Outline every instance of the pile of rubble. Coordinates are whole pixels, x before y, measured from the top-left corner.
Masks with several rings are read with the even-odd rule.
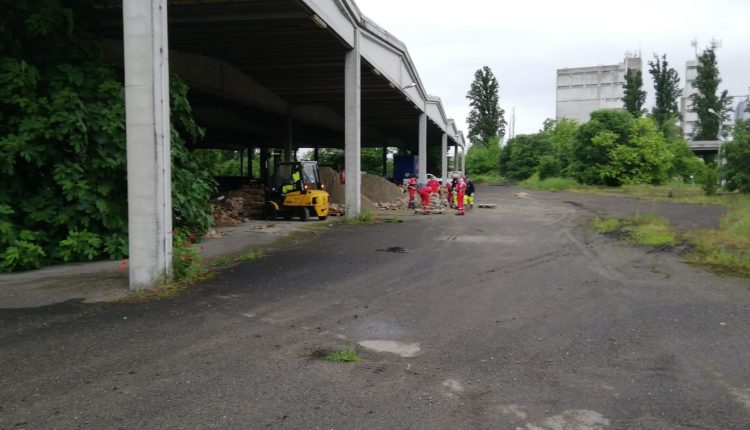
[[[264,190],[257,188],[244,188],[244,189],[230,191],[216,198],[212,203],[212,213],[214,220],[214,225],[218,227],[237,225],[248,219],[260,217],[262,209],[265,203]]]
[[[361,176],[361,208],[395,210],[406,205],[408,197],[402,188],[378,176],[364,173]],[[340,173],[329,167],[320,167],[321,180],[330,196],[330,205],[329,214],[333,216],[344,214],[345,194],[345,184],[341,184]]]

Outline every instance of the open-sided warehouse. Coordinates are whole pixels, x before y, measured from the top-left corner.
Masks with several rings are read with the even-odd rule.
[[[365,17],[352,0],[98,0],[95,4],[99,15],[97,33],[106,40],[106,57],[123,64],[125,72],[129,202],[130,288],[148,287],[169,274],[171,257],[171,215],[169,158],[169,108],[168,89],[170,72],[179,75],[190,87],[196,120],[207,129],[204,145],[215,147],[261,148],[261,169],[267,166],[267,149],[282,148],[287,159],[299,147],[344,148],[346,157],[346,209],[349,217],[360,213],[360,147],[401,147],[419,155],[419,182],[425,183],[427,146],[441,147],[443,161],[439,172],[446,177],[448,147],[464,148],[463,135],[447,117],[438,97],[428,95],[404,44]]]

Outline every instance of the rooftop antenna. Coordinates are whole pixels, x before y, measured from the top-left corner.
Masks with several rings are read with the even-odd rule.
[[[691,42],[691,45],[694,49],[695,56],[697,59],[698,55],[698,41],[697,39],[693,39]]]

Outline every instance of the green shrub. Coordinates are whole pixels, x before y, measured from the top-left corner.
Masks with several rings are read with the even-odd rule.
[[[466,170],[469,175],[476,177],[479,175],[499,175],[499,163],[501,151],[495,139],[486,145],[479,143],[471,146],[467,152],[466,159]]]
[[[87,33],[77,29],[89,25],[80,19],[86,13],[76,14],[56,0],[34,2],[5,2],[0,17],[0,113],[0,214],[0,271],[24,270],[64,261],[87,261],[104,257],[122,260],[127,254],[127,197],[124,106],[124,89],[118,73],[104,64],[98,56],[97,42]],[[188,226],[203,232],[211,223],[209,198],[215,187],[206,165],[187,150],[187,145],[202,139],[203,131],[193,120],[187,97],[187,86],[175,76],[171,83],[172,155],[174,226]],[[87,7],[84,2],[65,2],[73,7]]]
[[[559,175],[561,171],[561,167],[560,163],[556,157],[552,155],[545,155],[539,158],[538,173],[539,177],[542,181],[548,178],[554,177]]]
[[[705,194],[709,196],[715,195],[718,188],[718,178],[715,166],[706,165],[702,173],[699,178],[699,182],[703,189]]]
[[[750,120],[741,120],[735,125],[733,141],[725,143],[722,148],[722,154],[727,163],[721,167],[721,176],[726,182],[727,189],[731,191],[738,190],[744,193],[750,193]]]
[[[173,277],[175,281],[182,282],[192,282],[202,274],[205,270],[199,251],[193,244],[195,237],[193,232],[186,230],[175,229],[173,232]]]

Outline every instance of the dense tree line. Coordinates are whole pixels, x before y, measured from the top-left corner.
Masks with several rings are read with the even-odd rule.
[[[523,180],[537,173],[539,178],[560,177],[572,178],[583,184],[611,186],[642,183],[659,184],[675,179],[702,182],[707,192],[713,192],[720,177],[729,190],[750,191],[750,121],[741,121],[736,124],[732,141],[723,145],[722,166],[717,168],[714,158],[706,162],[692,154],[677,122],[680,116],[678,102],[682,94],[678,72],[669,65],[666,55],[655,55],[649,63],[649,72],[654,82],[655,104],[649,113],[643,107],[646,94],[642,89],[642,74],[636,70],[626,71],[623,89],[623,109],[601,110],[593,112],[587,122],[581,124],[565,119],[558,121],[547,120],[538,133],[515,136],[501,148],[496,145],[498,135],[491,141],[478,131],[467,156],[467,170],[473,174],[499,173],[510,179]],[[730,101],[725,90],[719,93],[720,78],[716,60],[717,42],[712,42],[698,57],[698,74],[693,85],[697,91],[691,98],[691,105],[699,119],[693,138],[701,140],[717,140],[721,123],[727,120]],[[487,93],[475,90],[488,81],[488,87],[497,90],[497,84],[479,69],[469,95]],[[483,123],[467,118],[471,127]],[[468,97],[472,100],[488,100],[481,97]]]

